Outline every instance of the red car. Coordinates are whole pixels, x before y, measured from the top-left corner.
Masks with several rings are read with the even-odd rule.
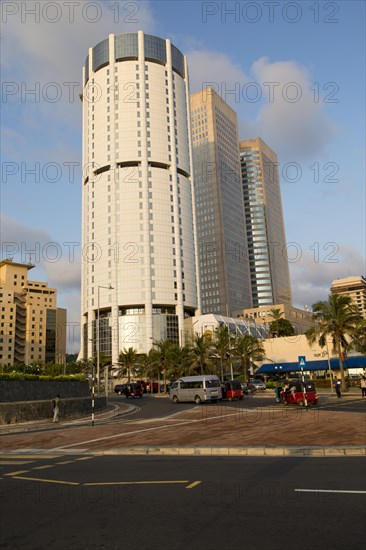
[[[280,394],[280,399],[277,401],[284,404],[295,404],[300,406],[304,406],[305,404],[317,406],[318,402],[318,396],[315,389],[314,382],[310,381],[301,382],[303,380],[293,380],[289,382],[289,387],[284,390]]]
[[[222,398],[225,399],[225,398],[231,401],[235,399],[239,399],[242,400],[243,398],[243,393],[242,386],[239,380],[228,380],[230,381],[226,381],[221,385],[222,393]]]

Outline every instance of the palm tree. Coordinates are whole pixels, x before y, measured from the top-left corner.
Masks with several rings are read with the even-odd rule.
[[[177,346],[171,340],[167,339],[154,342],[154,352],[155,362],[159,367],[159,373],[162,372],[163,376],[164,394],[167,390],[167,382],[166,384],[168,370],[172,367],[175,362],[175,354]]]
[[[227,326],[220,325],[215,329],[214,334],[213,349],[216,355],[220,360],[221,380],[224,381],[224,361],[230,357],[232,337],[229,330]]]
[[[135,349],[130,347],[129,349],[124,348],[120,353],[119,358],[119,363],[121,366],[119,373],[120,376],[126,376],[127,374],[128,383],[130,383],[131,376],[131,372],[137,364],[138,360],[138,355]]]
[[[353,335],[352,348],[358,352],[364,355],[366,354],[366,319],[362,317],[356,325],[355,330]]]
[[[175,379],[185,375],[186,372],[189,368],[192,361],[192,350],[190,346],[186,345],[182,347],[176,347],[174,354],[174,360],[172,365],[170,369],[170,375]]]
[[[274,308],[270,310],[270,313],[274,320],[273,322],[275,327],[276,327],[276,334],[278,338],[278,335],[279,329],[278,322],[282,317],[284,313],[283,311],[282,311],[278,308]]]
[[[262,344],[262,342],[255,337],[251,335],[242,335],[237,338],[235,346],[235,352],[238,357],[240,357],[240,364],[243,370],[244,374],[244,381],[247,382],[248,380],[248,371],[250,366],[257,367],[253,360],[262,360],[265,356],[265,350]]]
[[[192,349],[192,354],[193,362],[191,366],[194,368],[199,368],[201,375],[203,375],[209,364],[209,359],[212,348],[212,342],[205,336],[200,336],[199,334],[195,334],[194,345]]]
[[[153,394],[153,384],[152,386],[153,379],[160,377],[159,370],[159,366],[156,361],[156,354],[154,349],[150,349],[147,354],[141,354],[139,361],[139,365],[142,369],[142,375],[150,380],[150,390]]]
[[[341,385],[343,392],[345,388],[343,358],[343,354],[350,346],[349,340],[353,338],[356,332],[358,324],[361,318],[357,306],[353,305],[350,296],[339,294],[330,294],[327,301],[318,301],[312,306],[313,312],[313,319],[317,324],[306,332],[306,336],[310,344],[318,342],[321,347],[325,347],[328,337],[332,338],[333,349],[338,355],[341,378]]]

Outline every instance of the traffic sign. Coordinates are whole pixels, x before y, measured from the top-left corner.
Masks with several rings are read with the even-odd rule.
[[[306,367],[306,356],[298,356],[298,363],[299,367],[303,369],[304,368]]]

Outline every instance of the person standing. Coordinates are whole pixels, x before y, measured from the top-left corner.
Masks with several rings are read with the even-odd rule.
[[[341,396],[341,381],[339,380],[337,380],[335,386],[336,393],[338,398],[342,397]]]
[[[360,385],[362,393],[362,397],[366,397],[366,378],[364,375],[361,379]]]
[[[59,394],[53,399],[52,403],[53,411],[53,423],[58,423],[59,421],[59,410],[60,396]]]

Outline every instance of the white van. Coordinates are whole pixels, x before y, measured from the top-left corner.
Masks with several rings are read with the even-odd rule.
[[[207,401],[214,401],[222,399],[222,394],[220,380],[216,375],[206,375],[202,376],[195,376],[181,377],[172,384],[170,388],[170,400],[175,403],[182,402],[194,402],[197,404]]]

